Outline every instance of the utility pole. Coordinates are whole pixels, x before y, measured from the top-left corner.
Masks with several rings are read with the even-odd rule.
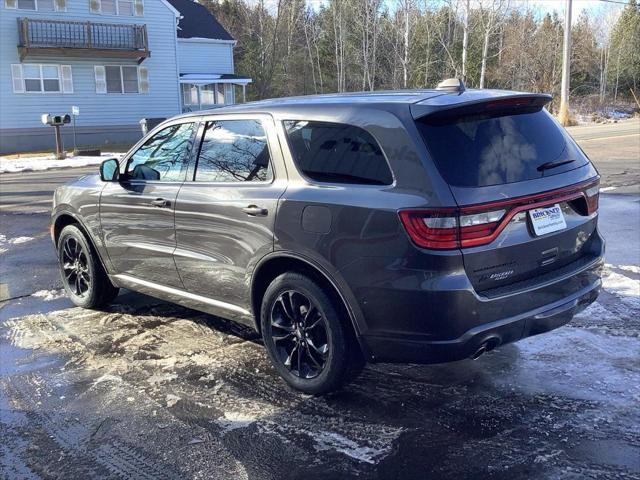
[[[564,34],[563,61],[561,91],[561,101],[559,115],[559,121],[563,126],[567,126],[569,122],[569,101],[570,79],[571,36],[571,32],[572,0],[566,0]]]

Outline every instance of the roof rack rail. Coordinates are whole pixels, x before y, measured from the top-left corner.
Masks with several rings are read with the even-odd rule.
[[[436,90],[440,90],[461,93],[465,91],[466,89],[465,85],[462,79],[456,78],[449,78],[442,81],[437,85]]]

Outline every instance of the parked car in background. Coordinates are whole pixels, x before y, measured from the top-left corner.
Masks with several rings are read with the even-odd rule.
[[[106,160],[99,175],[88,176],[56,189],[51,228],[67,293],[76,305],[92,309],[110,303],[123,287],[251,325],[261,334],[275,369],[290,386],[314,395],[333,391],[358,374],[366,362],[446,362],[477,356],[498,346],[560,327],[598,297],[605,244],[598,230],[598,173],[584,154],[544,108],[549,95],[485,90],[467,90],[456,80],[434,90],[341,94],[270,100],[174,117],[155,128],[120,160]]]

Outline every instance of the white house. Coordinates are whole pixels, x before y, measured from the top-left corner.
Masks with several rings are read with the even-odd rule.
[[[0,112],[0,153],[52,149],[53,128],[41,124],[41,114],[72,114],[72,106],[78,107],[77,136],[79,145],[101,146],[129,144],[139,139],[141,132],[139,121],[143,118],[165,118],[182,112],[233,103],[244,98],[244,89],[251,79],[234,74],[233,49],[236,42],[207,9],[191,0],[0,0]],[[72,127],[62,127],[66,149],[72,147]]]

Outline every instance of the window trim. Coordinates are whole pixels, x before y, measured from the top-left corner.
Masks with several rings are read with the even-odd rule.
[[[119,172],[121,176],[119,181],[132,185],[148,185],[152,184],[171,185],[181,185],[187,182],[194,160],[194,147],[201,129],[201,121],[200,117],[189,117],[161,123],[158,125],[146,135],[141,138],[119,161]],[[136,179],[124,177],[127,168],[130,160],[145,143],[163,129],[182,124],[193,124],[194,126],[191,141],[191,150],[182,180],[154,180]]]
[[[302,118],[296,119],[283,118],[278,120],[285,139],[287,150],[287,154],[291,162],[300,178],[311,185],[339,187],[343,188],[347,186],[350,188],[365,188],[372,189],[391,188],[396,186],[396,177],[381,143],[374,133],[360,125],[354,123],[336,122],[319,119]],[[294,157],[288,132],[285,123],[288,122],[304,122],[302,121],[330,124],[348,127],[357,127],[369,134],[373,138],[381,152],[392,179],[391,183],[385,184],[348,183],[344,182],[325,182],[313,179],[307,176],[299,167]]]
[[[273,150],[270,144],[271,142],[268,129],[265,125],[265,117],[260,115],[232,116],[221,115],[219,116],[212,116],[200,117],[200,123],[196,140],[198,143],[197,149],[194,149],[193,165],[193,169],[187,173],[187,178],[185,182],[193,185],[220,186],[236,186],[255,187],[264,186],[272,184],[276,181],[276,172],[274,167]],[[208,122],[217,121],[242,121],[244,120],[251,120],[259,122],[265,133],[267,147],[269,150],[269,166],[272,174],[270,180],[231,182],[197,181],[196,178],[197,168],[199,161],[200,154],[204,140],[204,130]]]

